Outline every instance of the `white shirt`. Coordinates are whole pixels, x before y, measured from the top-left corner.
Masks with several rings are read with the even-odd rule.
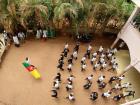
[[[113,69],[117,70],[118,68],[118,67],[115,63],[113,66]]]
[[[103,81],[104,79],[102,75],[99,77],[99,81]]]
[[[106,92],[105,91],[104,96],[109,97],[112,95],[108,93],[110,92]]]
[[[68,96],[69,100],[73,100],[74,98],[75,97],[70,95]]]
[[[93,52],[93,56],[96,57],[97,55],[96,51],[94,54]]]
[[[119,84],[116,84],[115,87],[115,89],[120,89],[121,88]]]
[[[69,84],[66,86],[71,89],[73,89],[73,86]]]
[[[47,33],[46,35],[47,31],[48,30],[43,30],[43,38],[46,38],[47,37]]]
[[[94,66],[95,68],[99,67],[99,65],[96,61],[96,64]]]
[[[13,36],[13,40],[15,44],[19,44],[19,41],[17,36]]]
[[[122,84],[123,89],[124,88],[128,88],[130,84],[129,82]]]
[[[70,79],[68,80],[73,81],[74,77],[71,76],[67,78]]]
[[[103,54],[102,53],[101,58],[104,58],[106,56]]]
[[[100,45],[99,52],[102,52],[103,51],[103,47],[101,46]]]
[[[68,44],[66,44],[64,48],[67,49],[68,48]]]
[[[86,59],[86,57],[82,57],[82,61],[85,61]]]
[[[105,64],[104,62],[102,65],[103,68],[106,68],[107,66],[106,62]]]
[[[121,76],[117,78],[119,78],[119,80],[123,80],[124,78],[125,77]]]
[[[40,32],[41,31],[37,30],[36,38],[40,38]]]
[[[92,46],[90,44],[88,47],[88,50],[91,50],[92,48]]]
[[[104,58],[100,58],[100,62],[103,63],[105,61]]]
[[[73,54],[73,55],[76,59],[77,55],[77,51],[74,51]]]
[[[92,76],[88,76],[87,78],[88,80],[92,80],[93,77]]]
[[[90,60],[94,62],[95,60],[96,62],[96,58],[94,57]]]
[[[72,68],[72,64],[69,64],[68,67],[69,69]]]
[[[87,67],[84,63],[84,65],[82,65],[82,68],[85,69]]]

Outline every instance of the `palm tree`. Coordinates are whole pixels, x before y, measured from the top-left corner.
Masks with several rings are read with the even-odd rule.
[[[46,4],[45,6],[45,3],[47,3],[42,0],[26,0],[26,2],[22,2],[20,5],[20,6],[19,10],[21,15],[20,20],[22,24],[27,30],[27,28],[31,28],[35,27],[34,28],[40,27],[44,28],[42,27],[46,26],[47,22],[48,22],[49,16],[48,14],[49,10]]]
[[[17,32],[18,25],[20,24],[18,20],[19,19],[17,11],[18,5],[20,0],[1,0],[0,3],[0,8],[1,6],[0,11],[0,15],[1,19],[0,17],[0,23],[2,23],[5,29],[9,32],[14,33],[16,30]]]

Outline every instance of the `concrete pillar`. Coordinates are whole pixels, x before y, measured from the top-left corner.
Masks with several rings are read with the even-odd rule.
[[[123,105],[139,105],[140,103],[140,99],[136,99],[136,100],[124,103],[125,104],[120,104]]]
[[[118,36],[112,45],[111,44],[111,49],[114,48],[115,44],[116,45],[120,38]]]
[[[135,17],[139,11],[139,7],[137,6],[135,6],[135,8],[132,13],[131,15],[121,30],[118,34],[118,37],[117,38],[111,46],[111,48],[113,48],[119,40],[125,31],[127,27],[128,27],[131,22]]]

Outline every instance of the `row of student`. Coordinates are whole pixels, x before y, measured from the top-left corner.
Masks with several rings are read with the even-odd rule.
[[[66,87],[66,91],[70,91],[70,93],[67,98],[71,101],[74,100],[75,100],[74,93],[72,92],[73,88],[73,81],[75,77],[76,76],[71,75],[67,78]],[[54,79],[54,81],[52,93],[52,97],[58,98],[58,94],[57,90],[59,89],[61,81],[61,74],[59,73],[57,73],[57,75]],[[113,97],[114,100],[118,101],[122,98],[129,96],[133,96],[134,97],[135,92],[133,91],[125,91],[129,93],[127,94],[120,94]],[[89,89],[91,87],[92,83],[93,76],[92,74],[88,76],[85,80],[87,81],[85,85],[83,85],[84,89]],[[105,79],[105,76],[101,75],[101,77],[100,75],[97,81],[99,88],[101,89],[105,87],[103,84],[105,83],[106,86],[106,83],[102,81]],[[106,98],[110,97],[112,93],[114,90],[115,89],[119,89],[115,87],[117,86],[114,87],[116,88],[112,88],[112,89],[107,91],[107,92],[102,93],[102,97]],[[98,93],[96,92],[92,92],[90,95],[90,99],[92,100],[96,100],[98,97]],[[121,85],[122,90],[124,88],[128,88],[131,84],[129,83],[125,83]],[[121,76],[119,77],[115,77],[116,79],[114,80],[119,80],[119,83],[122,79],[122,77],[124,78],[124,76]],[[111,80],[112,76],[109,81],[110,84],[110,82],[112,79]]]

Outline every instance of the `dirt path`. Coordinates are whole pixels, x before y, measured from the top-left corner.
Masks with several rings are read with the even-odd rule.
[[[92,67],[90,66],[90,62],[88,60],[88,67],[86,71],[84,73],[80,71],[80,62],[81,58],[86,50],[87,46],[87,44],[81,44],[80,50],[79,52],[78,59],[74,64],[73,71],[73,75],[77,76],[76,77],[74,83],[74,91],[76,99],[75,103],[71,103],[67,100],[64,98],[68,95],[65,89],[65,84],[62,84],[58,95],[59,95],[59,99],[53,99],[50,94],[51,94],[51,90],[53,79],[56,74],[58,70],[56,69],[57,61],[59,57],[60,53],[63,49],[64,43],[67,41],[70,45],[71,52],[73,48],[75,43],[68,38],[64,37],[60,37],[56,39],[47,40],[46,42],[39,40],[26,41],[26,43],[19,48],[17,48],[12,45],[5,57],[0,69],[0,105],[93,105],[91,104],[98,105],[116,105],[120,104],[115,102],[111,100],[113,99],[105,100],[101,97],[100,96],[103,91],[107,91],[111,87],[109,85],[103,90],[102,91],[98,89],[96,81],[97,81],[98,76],[102,73],[107,76],[106,80],[107,82],[111,75],[115,74],[111,72],[99,72],[101,71],[94,72],[92,71]],[[42,78],[41,80],[35,80],[25,69],[22,65],[23,60],[28,56],[30,59],[32,64],[36,66],[41,74]],[[92,73],[94,76],[93,84],[90,90],[85,90],[83,89],[83,85],[85,82],[85,77]],[[93,41],[93,45],[94,49],[92,50],[96,50],[99,46],[101,44],[99,43],[104,44],[105,48],[113,42],[99,40],[99,42],[97,41]],[[99,95],[99,98],[94,102],[93,103],[90,99],[89,101],[89,95],[91,91],[98,91]],[[61,72],[62,76],[62,82],[65,82],[66,79],[69,74],[67,70],[63,71],[65,72]]]

